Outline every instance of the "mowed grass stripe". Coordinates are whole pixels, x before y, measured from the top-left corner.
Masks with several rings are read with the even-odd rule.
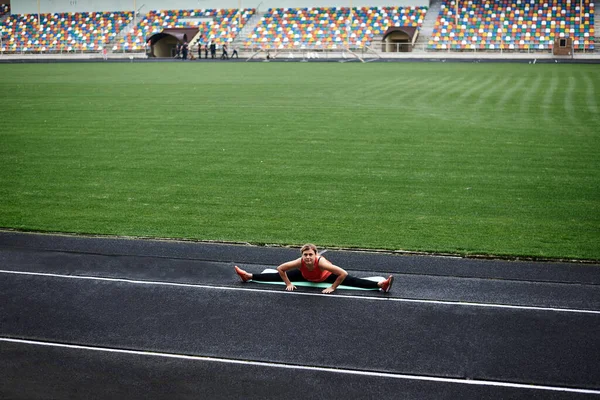
[[[477,99],[481,93],[485,90],[489,89],[490,85],[494,84],[494,77],[487,77],[487,79],[482,79],[479,77],[472,77],[463,88],[458,87],[456,91],[457,94],[455,98],[456,103],[456,107],[469,106],[474,106],[478,104]],[[447,99],[448,102],[452,104],[451,99]]]
[[[598,117],[599,112],[597,103],[598,93],[596,85],[598,82],[593,80],[590,73],[584,72],[581,73],[586,91],[586,99],[587,109],[589,113],[594,114],[595,117]]]
[[[478,109],[482,107],[487,107],[495,112],[499,111],[493,107],[495,102],[493,99],[500,96],[500,93],[506,88],[509,83],[513,78],[509,76],[504,76],[500,77],[496,77],[490,80],[490,81],[486,88],[482,89],[477,95],[475,104]],[[485,115],[484,113],[479,115]]]
[[[523,114],[529,117],[534,116],[534,120],[539,120],[539,118],[535,118],[540,115],[539,108],[540,90],[542,90],[541,83],[542,85],[543,77],[541,74],[535,74],[535,76],[528,74],[526,77],[526,81],[523,85],[523,92],[520,103],[520,108]],[[531,105],[535,106],[536,108],[534,112],[530,114],[530,109]]]
[[[455,108],[455,102],[459,101],[459,99],[468,97],[465,93],[475,89],[478,85],[482,84],[479,77],[475,76],[464,75],[459,78],[461,79],[455,79],[453,83],[442,92],[433,97],[429,97],[429,102],[436,104],[447,104]]]
[[[398,76],[396,77],[389,77],[389,80],[383,80],[382,89],[385,95],[395,99],[400,98],[404,98],[407,96],[413,97],[416,93],[420,93],[422,86],[422,82],[418,82],[406,76]],[[368,92],[370,88],[364,88],[362,92]]]
[[[520,103],[518,100],[522,97],[522,93],[524,89],[527,79],[526,77],[521,77],[510,80],[510,85],[504,88],[503,93],[500,90],[501,95],[498,101],[495,105],[496,109],[501,113],[510,113],[520,112],[519,107]]]
[[[414,104],[421,104],[425,106],[433,102],[437,102],[441,96],[451,96],[464,90],[464,83],[469,78],[463,74],[458,76],[449,74],[449,75],[430,76],[428,80],[422,81],[422,88],[419,90],[414,99]]]
[[[293,244],[314,241],[321,245],[546,257],[600,258],[598,247],[600,163],[598,157],[597,119],[585,117],[576,126],[566,119],[563,99],[548,102],[553,124],[539,124],[537,103],[542,105],[556,66],[457,64],[266,64],[136,63],[130,64],[93,64],[1,66],[8,118],[0,120],[0,226],[18,229]],[[574,109],[587,109],[588,91],[582,71],[587,72],[595,90],[600,75],[592,67],[574,65],[561,69],[562,80],[571,75],[578,81],[572,99]],[[523,78],[538,75],[542,78],[523,80],[523,93],[531,93],[530,111],[505,115],[522,100],[504,93]],[[465,86],[482,88],[462,105],[455,100]],[[404,94],[396,89],[409,80]],[[498,110],[498,102],[505,102],[506,112]],[[385,90],[389,83],[393,96]]]
[[[563,101],[564,112],[571,124],[578,124],[578,119],[575,113],[579,113],[580,110],[576,110],[574,103],[575,99],[574,98],[577,84],[574,76],[567,76],[565,79],[565,91]]]
[[[556,100],[557,94],[556,94],[559,83],[559,76],[556,70],[552,70],[547,76],[548,82],[543,98],[542,105],[541,103],[542,108],[544,121],[551,123],[554,117],[554,103]]]

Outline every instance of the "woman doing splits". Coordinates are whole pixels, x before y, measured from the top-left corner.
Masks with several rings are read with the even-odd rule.
[[[313,282],[323,282],[332,283],[332,285],[321,292],[326,293],[331,293],[335,291],[340,284],[362,288],[371,289],[380,289],[386,293],[390,291],[393,283],[393,277],[391,274],[385,281],[377,282],[366,279],[357,278],[349,275],[345,270],[333,264],[318,253],[316,246],[312,244],[306,244],[301,249],[302,256],[297,259],[283,263],[277,267],[277,273],[267,273],[255,274],[249,273],[235,266],[235,270],[244,283],[250,280],[259,281],[283,281],[286,285],[286,291],[294,291],[297,287],[292,284],[292,280],[301,280]]]

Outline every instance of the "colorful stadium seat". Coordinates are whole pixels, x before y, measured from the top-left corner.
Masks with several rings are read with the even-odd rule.
[[[210,9],[208,10],[164,10],[152,11],[135,26],[133,31],[125,36],[119,43],[115,43],[113,50],[135,50],[143,48],[147,39],[153,34],[161,32],[164,28],[197,27],[201,32],[203,37],[208,39],[219,45],[232,42],[254,13],[255,9],[243,9],[239,11],[235,9],[220,10]]]
[[[16,52],[85,51],[98,51],[107,43],[115,37],[119,31],[131,21],[133,16],[133,12],[94,12],[90,13],[68,13],[40,14],[38,19],[38,14],[20,15],[10,15],[2,25],[3,33],[9,37],[8,43],[3,43],[3,51]]]
[[[594,50],[594,3],[590,0],[505,0],[493,1],[453,0],[442,2],[442,7],[434,28],[433,34],[427,48],[434,50],[499,50],[547,50],[553,47],[555,39],[570,37],[574,39],[574,49],[579,50]],[[579,9],[581,1],[583,8]]]
[[[594,0],[442,0],[441,10],[427,46],[429,50],[498,50],[535,51],[551,49],[556,39],[572,37],[575,50],[595,50]],[[104,12],[40,14],[18,15],[5,15],[11,12],[9,5],[0,5],[0,15],[4,14],[4,20],[0,26],[3,52],[98,51],[110,42],[114,51],[143,51],[147,38],[165,28],[184,27],[198,27],[204,38],[219,45],[232,42],[255,13],[255,9],[201,10],[172,10],[152,11],[123,37],[117,36],[133,19],[133,12]],[[339,8],[333,7],[311,8],[270,8],[242,45],[248,48],[279,49],[331,49],[348,47],[359,48],[371,44],[374,37],[381,35],[390,27],[410,26],[420,29],[428,7],[394,7]]]
[[[340,8],[299,8],[295,9],[285,8],[269,9],[259,24],[250,35],[244,46],[250,48],[273,48],[280,49],[303,48],[320,48],[361,47],[370,44],[374,36],[383,34],[389,27],[402,26],[421,27],[427,8],[423,7],[386,7]]]

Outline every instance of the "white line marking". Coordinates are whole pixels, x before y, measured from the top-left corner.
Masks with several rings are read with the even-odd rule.
[[[413,375],[346,369],[342,368],[307,366],[307,365],[275,363],[260,361],[252,361],[196,355],[187,355],[136,350],[119,349],[84,345],[79,345],[0,337],[0,342],[5,342],[41,346],[82,350],[113,353],[169,358],[196,361],[214,362],[250,366],[313,371],[341,374],[400,379],[446,383],[512,388],[588,394],[600,394],[600,390],[540,385],[495,381],[454,378],[446,378],[422,375]]]
[[[600,310],[593,310],[547,307],[511,305],[504,304],[484,303],[452,301],[397,298],[385,295],[375,296],[357,296],[337,294],[329,294],[298,292],[289,292],[282,290],[274,290],[211,285],[193,284],[170,282],[148,281],[119,278],[95,277],[91,276],[71,275],[66,275],[50,273],[19,271],[0,270],[0,273],[16,275],[37,276],[67,279],[90,280],[133,284],[146,285],[165,286],[239,291],[286,295],[319,296],[319,297],[338,298],[357,300],[389,301],[398,302],[428,304],[479,307],[509,309],[542,311],[572,313],[589,314],[600,315]]]

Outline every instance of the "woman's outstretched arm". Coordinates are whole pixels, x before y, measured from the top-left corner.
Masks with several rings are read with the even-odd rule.
[[[285,282],[287,291],[292,291],[296,289],[296,286],[293,285],[289,279],[286,272],[293,269],[299,268],[301,264],[301,260],[299,257],[298,259],[284,263],[278,266],[277,270],[283,281]]]
[[[337,288],[344,280],[349,274],[343,269],[333,264],[329,261],[327,259],[321,258],[319,262],[319,267],[324,270],[330,271],[333,274],[337,276],[337,278],[330,287],[327,288],[322,291],[324,293],[330,293],[334,292]]]

